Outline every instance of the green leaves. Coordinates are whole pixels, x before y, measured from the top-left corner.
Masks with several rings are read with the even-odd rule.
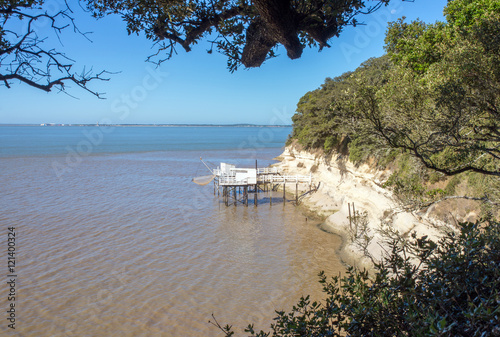
[[[438,23],[429,25],[417,20],[409,24],[402,19],[390,24],[386,39],[386,46],[389,56],[368,60],[352,73],[347,73],[334,79],[327,79],[321,88],[307,94],[299,101],[294,119],[294,137],[306,148],[323,148],[327,152],[338,149],[333,146],[333,139],[347,139],[352,141],[349,145],[350,159],[355,162],[364,161],[371,156],[386,162],[383,154],[387,148],[408,150],[427,168],[449,175],[470,171],[500,177],[500,11],[495,12],[498,1],[475,1],[455,0],[449,4],[474,3],[478,15],[470,25],[459,26],[457,21],[452,24]]]

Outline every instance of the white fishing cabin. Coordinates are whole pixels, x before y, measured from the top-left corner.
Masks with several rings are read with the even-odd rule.
[[[239,185],[243,186],[250,185],[257,185],[257,169],[253,168],[236,168],[234,164],[221,163],[219,167],[213,171],[218,180],[219,185],[229,185],[234,186]]]
[[[272,192],[277,190],[281,185],[283,193],[283,201],[286,201],[285,192],[285,184],[295,184],[295,200],[298,204],[299,196],[298,184],[309,184],[309,194],[312,186],[312,175],[305,176],[297,175],[283,175],[281,171],[276,167],[257,168],[257,161],[255,168],[237,168],[234,164],[230,164],[221,162],[219,166],[213,170],[200,158],[213,175],[193,178],[193,181],[199,185],[205,185],[214,180],[214,194],[220,195],[220,191],[222,188],[222,195],[225,204],[229,206],[231,195],[235,206],[238,201],[248,206],[248,197],[249,193],[254,193],[254,205],[257,206],[257,194],[260,192],[269,192],[269,203],[272,204],[273,197]]]

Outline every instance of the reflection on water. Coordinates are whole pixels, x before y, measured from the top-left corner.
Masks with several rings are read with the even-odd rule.
[[[281,196],[278,192],[272,208],[267,204],[225,207],[213,194],[213,185],[201,187],[190,182],[193,176],[207,173],[198,167],[198,153],[186,151],[89,156],[61,178],[55,175],[52,157],[6,158],[1,160],[0,227],[16,226],[18,234],[18,260],[19,288],[17,333],[21,336],[221,336],[220,332],[207,322],[213,313],[219,322],[233,324],[239,333],[249,322],[266,329],[272,321],[274,310],[290,308],[304,294],[321,295],[317,275],[321,269],[334,276],[343,268],[335,253],[341,242],[336,236],[325,234],[296,210],[291,203],[278,203]],[[244,151],[223,150],[203,153],[206,158],[246,162]],[[266,149],[261,154],[265,159],[278,154]],[[0,332],[7,332],[6,324],[1,324]],[[2,296],[2,308],[6,308],[6,298]]]

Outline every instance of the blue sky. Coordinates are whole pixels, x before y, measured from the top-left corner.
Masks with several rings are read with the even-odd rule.
[[[96,21],[80,12],[75,12],[77,24],[82,31],[92,31],[91,42],[69,30],[63,34],[57,48],[76,61],[74,68],[79,70],[92,68],[97,71],[105,69],[114,72],[109,82],[96,82],[89,85],[94,91],[105,92],[106,100],[101,100],[76,87],[67,88],[73,97],[57,92],[46,93],[24,85],[13,85],[11,89],[0,87],[0,123],[159,123],[198,123],[221,124],[245,123],[260,124],[290,124],[298,101],[306,92],[318,88],[326,77],[334,77],[355,68],[367,58],[382,56],[387,23],[405,15],[409,21],[418,18],[429,23],[444,19],[442,13],[446,0],[417,0],[413,2],[393,0],[390,5],[371,15],[359,18],[366,25],[346,28],[339,38],[332,38],[330,47],[320,52],[316,49],[305,49],[302,57],[297,60],[289,60],[284,49],[279,50],[280,57],[268,61],[256,69],[242,69],[232,74],[226,69],[226,58],[218,53],[208,54],[209,45],[203,43],[195,46],[188,54],[178,47],[178,54],[158,68],[145,60],[154,50],[151,42],[140,36],[128,36],[124,24],[119,17],[109,17]],[[40,29],[42,33],[50,30],[42,25]]]

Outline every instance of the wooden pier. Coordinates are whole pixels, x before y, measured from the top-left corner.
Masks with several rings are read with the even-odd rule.
[[[258,205],[258,194],[261,192],[271,192],[269,202],[272,206],[272,191],[277,191],[281,186],[283,191],[283,200],[286,201],[286,185],[295,184],[295,202],[299,203],[299,184],[306,184],[311,192],[313,182],[312,175],[305,176],[303,175],[283,175],[278,168],[257,168],[257,162],[255,168],[236,168],[235,165],[222,163],[217,169],[213,170],[214,177],[214,195],[222,196],[225,206],[241,204],[248,206],[249,194],[253,193],[254,207]]]

